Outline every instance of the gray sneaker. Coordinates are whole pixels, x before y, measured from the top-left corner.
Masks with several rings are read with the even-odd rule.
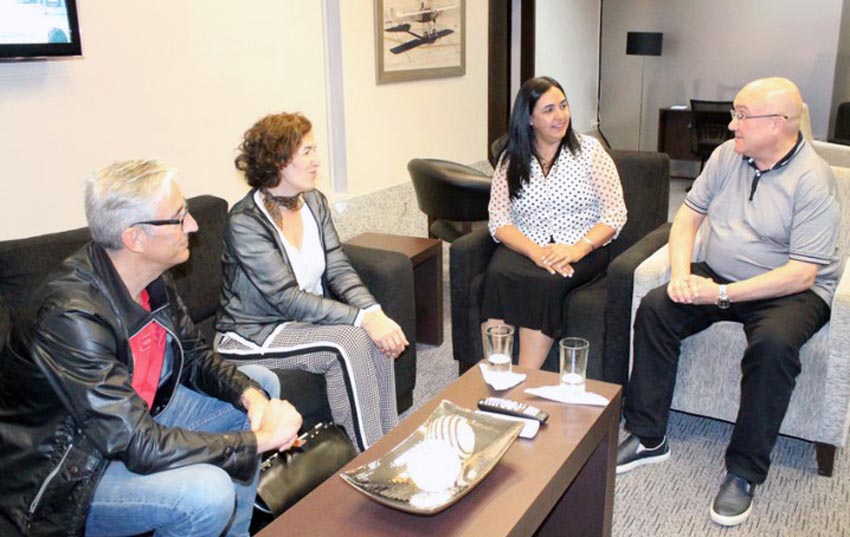
[[[669,445],[666,436],[659,446],[649,449],[643,446],[637,436],[630,434],[626,438],[618,447],[617,452],[617,460],[616,473],[621,474],[643,465],[663,462],[669,459],[670,455]]]
[[[713,502],[710,511],[711,518],[715,523],[725,526],[733,526],[743,523],[749,516],[752,508],[755,485],[746,480],[732,473],[727,474]]]

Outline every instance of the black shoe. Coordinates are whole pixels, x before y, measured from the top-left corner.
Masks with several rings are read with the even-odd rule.
[[[713,502],[710,511],[711,518],[715,523],[725,526],[732,526],[743,523],[749,516],[752,508],[755,485],[743,478],[728,472]]]
[[[637,436],[630,434],[618,447],[616,473],[621,474],[643,465],[648,464],[659,463],[667,460],[670,456],[670,451],[668,442],[666,438],[655,448],[649,449],[643,446]]]

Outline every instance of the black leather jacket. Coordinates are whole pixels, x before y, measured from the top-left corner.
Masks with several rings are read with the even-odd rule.
[[[300,289],[277,230],[255,202],[253,189],[231,209],[225,233],[223,256],[223,280],[220,310],[215,329],[221,333],[232,331],[260,346],[281,322],[296,321],[320,324],[354,324],[359,311],[377,303],[359,277],[346,256],[332,222],[330,211],[325,196],[316,190],[303,193],[304,201],[316,220],[323,249],[325,253],[326,268],[322,280],[322,286],[327,296],[330,292],[334,298],[319,296]]]
[[[210,434],[160,426],[152,417],[167,408],[177,382],[197,391],[228,401],[238,408],[242,392],[256,384],[223,360],[204,343],[170,282],[162,276],[148,287],[152,310],[150,314],[133,301],[104,250],[91,243],[66,260],[34,294],[29,304],[19,313],[0,359],[0,509],[27,535],[81,535],[91,497],[109,460],[121,460],[133,472],[145,474],[197,463],[214,463],[237,480],[246,481],[254,476],[258,465],[256,438],[252,432]],[[133,362],[128,338],[154,320],[169,332],[164,370],[171,372],[156,394],[152,410],[131,388]]]

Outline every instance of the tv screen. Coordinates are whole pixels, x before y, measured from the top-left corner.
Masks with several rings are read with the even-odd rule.
[[[78,56],[82,54],[76,0],[0,0],[0,60],[21,59],[63,56]]]

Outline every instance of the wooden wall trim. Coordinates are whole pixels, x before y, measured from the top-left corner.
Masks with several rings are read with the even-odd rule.
[[[511,0],[489,0],[488,56],[488,121],[487,154],[491,164],[495,164],[490,153],[490,148],[493,142],[507,131],[511,106],[510,98],[511,86]],[[535,0],[521,0],[520,13],[520,82],[535,76]]]

